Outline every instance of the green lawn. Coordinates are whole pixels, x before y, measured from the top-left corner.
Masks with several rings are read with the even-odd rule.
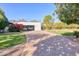
[[[24,43],[26,41],[25,36],[26,35],[23,35],[14,33],[10,34],[12,33],[8,34],[0,34],[0,49],[4,48],[11,47],[18,44]]]
[[[68,36],[74,36],[74,31],[79,31],[79,29],[56,29],[54,30],[48,30],[49,32],[58,34]]]

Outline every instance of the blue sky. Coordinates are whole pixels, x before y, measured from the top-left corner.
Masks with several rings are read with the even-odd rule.
[[[47,15],[52,15],[53,17],[54,19],[55,17],[55,21],[58,21],[56,17],[51,14],[55,11],[56,8],[54,4],[48,3],[24,3],[26,4],[22,3],[3,3],[1,4],[0,2],[0,8],[2,8],[5,12],[5,14],[9,20],[15,20],[24,19],[28,21],[35,19],[39,21],[41,21],[45,18],[43,17]]]

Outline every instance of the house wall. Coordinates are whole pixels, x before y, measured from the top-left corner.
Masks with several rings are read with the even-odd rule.
[[[41,29],[41,23],[39,22],[14,22],[14,23],[26,25],[34,25],[35,32],[36,31],[40,31]]]

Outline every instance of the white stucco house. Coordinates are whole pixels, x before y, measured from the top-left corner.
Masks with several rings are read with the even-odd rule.
[[[24,26],[24,30],[29,31],[41,31],[41,22],[24,22],[18,21],[20,22],[12,22],[15,24],[23,24]]]

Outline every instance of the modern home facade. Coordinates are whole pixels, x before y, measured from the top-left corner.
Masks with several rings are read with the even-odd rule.
[[[12,22],[15,24],[23,24],[24,25],[24,29],[22,30],[29,31],[41,31],[41,22],[24,22],[18,21],[20,22]]]

